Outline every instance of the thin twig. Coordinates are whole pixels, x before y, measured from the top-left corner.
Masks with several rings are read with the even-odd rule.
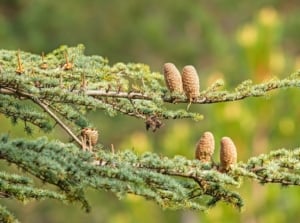
[[[283,88],[300,87],[300,79],[290,79],[288,76],[287,78],[273,82],[272,80],[268,82],[248,86],[249,90],[244,92],[234,91],[224,91],[220,92],[207,90],[200,92],[200,96],[196,99],[192,101],[192,104],[207,104],[225,102],[235,101],[242,100],[249,97],[261,97],[266,95],[266,93],[277,89]],[[153,100],[158,96],[149,95],[144,93],[136,92],[126,92],[106,90],[89,90],[87,89],[84,93],[88,96],[94,97],[96,98],[100,97],[117,98],[125,98],[131,100]],[[167,103],[188,103],[190,102],[187,98],[183,97],[174,98],[174,96],[160,95],[162,100]],[[0,87],[0,93],[7,93],[4,89]],[[79,90],[75,90],[71,93],[76,93],[80,92]],[[70,91],[66,92],[70,94]]]
[[[223,95],[210,95],[211,91],[207,91],[200,92],[200,97],[192,101],[192,104],[207,104],[225,102],[235,101],[242,100],[249,97],[261,97],[266,95],[266,93],[277,89],[284,88],[299,87],[300,80],[295,80],[291,81],[287,78],[281,80],[277,82],[272,82],[272,81],[264,83],[249,86],[249,91],[245,92],[231,91],[233,92],[226,91],[222,91]],[[155,96],[148,95],[143,93],[135,92],[106,91],[104,90],[86,90],[86,95],[94,97],[108,97],[123,98],[132,99],[149,100],[153,100]],[[174,96],[166,96],[162,95],[162,100],[167,103],[174,103]],[[176,98],[175,103],[189,103],[190,101],[186,98]],[[288,81],[283,84],[280,82],[285,82],[283,81]],[[256,93],[255,91],[260,91],[260,93]]]
[[[31,98],[31,100],[35,102],[46,112],[63,128],[80,146],[82,145],[81,142],[81,140],[65,125],[63,121],[62,121],[51,111],[49,107],[38,99],[36,98]]]
[[[55,120],[71,137],[81,146],[81,141],[71,130],[67,125],[65,125],[63,121],[53,112],[51,110],[47,105],[37,98],[30,94],[12,89],[8,88],[5,88],[1,90],[9,91],[14,94],[17,95],[27,98],[31,100],[38,105]]]

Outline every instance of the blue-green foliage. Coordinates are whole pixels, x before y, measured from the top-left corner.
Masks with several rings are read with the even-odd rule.
[[[5,135],[0,137],[0,158],[15,165],[44,182],[55,186],[58,190],[52,191],[36,187],[31,177],[23,177],[0,172],[0,196],[23,201],[48,198],[71,202],[80,202],[85,210],[89,211],[91,207],[85,197],[85,190],[90,189],[111,191],[121,198],[129,194],[135,194],[154,201],[163,208],[205,210],[220,201],[231,204],[239,209],[243,206],[243,200],[232,188],[240,186],[242,176],[264,183],[279,183],[283,185],[299,185],[299,148],[293,151],[279,150],[266,155],[250,158],[248,162],[237,164],[227,173],[220,173],[218,164],[203,163],[180,156],[170,158],[148,152],[139,156],[130,150],[114,153],[95,147],[92,153],[83,151],[72,143],[67,144],[57,141],[48,141],[46,137],[34,140],[12,139]],[[189,103],[185,95],[171,95],[165,85],[162,74],[154,72],[145,64],[121,63],[110,65],[107,60],[99,56],[84,56],[84,46],[70,47],[63,46],[44,57],[26,52],[0,50],[0,112],[11,119],[14,124],[19,120],[25,122],[25,131],[32,133],[32,125],[46,132],[52,130],[57,122],[74,139],[80,144],[77,133],[83,128],[92,125],[86,117],[87,112],[98,109],[112,116],[119,114],[133,116],[146,122],[154,131],[161,126],[164,119],[174,119],[191,118],[197,121],[202,119],[202,115],[181,109],[172,109],[171,103]],[[254,84],[250,81],[244,81],[232,91],[221,89],[223,82],[219,81],[200,92],[200,97],[192,103],[204,104],[239,100],[249,97],[265,96],[270,90],[300,86],[299,71],[282,80],[275,79],[259,84]],[[14,222],[15,218],[1,205],[0,212],[2,222]]]
[[[85,198],[84,191],[90,187],[96,190],[104,190],[111,191],[121,198],[127,194],[139,195],[156,202],[164,208],[178,209],[187,208],[204,210],[221,200],[240,208],[244,205],[240,196],[232,190],[232,186],[238,187],[241,183],[240,177],[252,178],[262,183],[280,183],[284,185],[299,185],[300,180],[299,173],[299,148],[292,151],[283,149],[253,158],[249,158],[249,162],[237,164],[228,174],[219,173],[216,165],[202,163],[197,160],[189,160],[181,156],[170,158],[147,152],[141,156],[129,151],[114,153],[100,150],[93,154],[84,152],[72,144],[66,144],[56,141],[49,141],[45,138],[29,141],[22,139],[11,140],[5,135],[0,137],[0,158],[15,164],[25,171],[47,183],[53,184],[57,187],[56,191],[43,190],[34,186],[30,178],[0,172],[0,186],[1,196],[12,198],[22,201],[33,199],[51,198],[71,202],[81,202],[87,212],[91,208]],[[7,212],[3,208],[2,217],[7,219],[13,216]],[[293,161],[291,166],[289,161]]]

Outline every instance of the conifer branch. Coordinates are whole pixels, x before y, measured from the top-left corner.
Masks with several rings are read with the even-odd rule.
[[[81,146],[81,142],[77,136],[70,130],[68,126],[64,124],[64,122],[59,119],[54,112],[52,112],[50,108],[45,104],[39,100],[35,98],[36,99],[31,99],[36,103],[46,112],[63,128],[75,141],[77,143]]]
[[[262,183],[279,183],[283,185],[299,185],[300,179],[299,168],[300,156],[300,147],[291,151],[283,149],[256,157],[250,158],[248,162],[235,165],[227,174],[219,173],[217,165],[209,163],[202,163],[198,160],[189,160],[185,157],[177,156],[173,158],[163,157],[149,152],[139,156],[130,151],[111,153],[100,150],[93,155],[82,151],[71,144],[64,144],[56,141],[48,141],[44,138],[33,141],[15,140],[9,140],[6,135],[1,137],[0,144],[0,158],[15,164],[45,182],[55,185],[67,195],[62,197],[52,193],[44,193],[38,192],[39,196],[58,199],[76,199],[89,207],[84,198],[84,191],[89,187],[99,190],[109,190],[121,197],[127,194],[136,194],[155,201],[164,208],[189,208],[203,210],[219,201],[223,201],[239,208],[243,207],[243,201],[239,194],[231,190],[232,186],[240,187],[241,183],[240,177],[255,179]],[[15,182],[27,185],[31,182],[18,177],[13,177],[12,181],[1,172],[0,180]],[[7,194],[5,184],[1,184],[0,191]],[[37,195],[22,193],[26,198]],[[26,187],[15,188],[17,190],[27,190]],[[208,195],[210,199],[206,200]]]
[[[283,79],[274,79],[258,84],[252,84],[252,81],[250,80],[245,81],[236,87],[235,91],[230,92],[230,91],[223,90],[221,91],[211,86],[201,92],[199,97],[191,102],[194,104],[207,104],[225,102],[242,100],[249,97],[259,97],[266,96],[267,93],[271,91],[283,88],[300,88],[300,71],[298,71]],[[148,100],[152,101],[154,98],[149,95],[137,92],[119,92],[100,90],[88,90],[84,92],[86,95],[96,97],[107,97],[122,98],[133,99]],[[189,103],[188,99],[179,95],[174,98],[174,96],[162,96],[162,101],[169,103]],[[219,88],[224,85],[222,84],[217,87]]]
[[[197,77],[196,70],[191,66],[185,67],[183,80],[172,64],[168,63],[164,71],[164,75],[157,72],[151,72],[149,66],[142,64],[128,64],[118,63],[110,66],[107,60],[99,56],[84,56],[83,46],[69,47],[63,46],[42,57],[28,52],[0,50],[0,112],[15,121],[19,119],[32,124],[45,131],[53,129],[48,120],[54,120],[81,147],[81,141],[75,133],[92,129],[98,135],[97,130],[89,128],[90,124],[85,115],[87,111],[98,109],[112,116],[118,113],[135,117],[144,121],[147,129],[156,130],[162,126],[164,119],[176,119],[191,118],[197,121],[202,119],[202,115],[182,109],[173,108],[167,103],[181,103],[206,104],[241,100],[250,97],[262,97],[276,89],[300,87],[300,71],[282,79],[273,79],[260,84],[254,84],[250,81],[244,81],[232,91],[222,90],[223,84],[220,80],[199,93],[199,86],[194,84]],[[207,151],[212,144],[198,143],[202,150],[204,146],[206,151],[198,151],[197,160],[178,156],[170,158],[151,153],[138,155],[131,151],[124,151],[113,153],[97,148],[95,139],[93,144],[95,152],[86,152],[72,144],[67,144],[57,141],[48,141],[46,137],[33,140],[11,139],[4,135],[0,137],[0,158],[14,164],[44,182],[56,186],[57,192],[36,187],[31,179],[0,172],[0,198],[5,199],[28,200],[49,198],[64,201],[81,203],[86,212],[91,208],[84,193],[87,188],[98,190],[111,191],[121,198],[129,194],[135,194],[154,201],[164,208],[205,210],[221,201],[231,204],[239,209],[243,206],[243,198],[232,189],[242,184],[241,178],[249,178],[264,184],[273,183],[284,185],[300,185],[300,147],[291,151],[283,149],[251,158],[246,162],[236,163],[236,152],[224,147],[224,152],[228,159],[221,160],[221,164],[211,163],[212,152]],[[4,222],[12,222],[17,220],[4,207],[0,206],[0,220]],[[30,101],[31,111],[27,109],[22,100]],[[83,141],[92,145],[92,139]]]
[[[121,101],[106,101],[101,99],[105,98],[126,99],[130,101],[150,101],[157,105],[161,106],[165,103],[189,103],[189,100],[182,94],[175,93],[170,95],[167,91],[166,87],[163,83],[163,75],[156,73],[150,72],[147,66],[140,64],[130,64],[126,65],[121,63],[109,66],[106,61],[101,58],[95,58],[95,56],[84,56],[82,50],[82,45],[75,48],[68,48],[64,47],[55,51],[55,54],[50,54],[43,58],[43,64],[47,62],[48,67],[44,69],[38,68],[40,63],[37,55],[27,54],[28,57],[34,57],[36,62],[28,61],[24,60],[25,56],[22,57],[22,75],[18,75],[11,67],[15,65],[10,62],[6,62],[7,58],[15,56],[13,51],[0,51],[0,56],[4,62],[0,79],[0,87],[2,94],[6,90],[2,87],[9,87],[13,89],[17,87],[25,92],[32,93],[41,100],[48,98],[54,93],[49,92],[50,89],[58,88],[62,88],[60,92],[56,91],[57,94],[61,94],[61,99],[57,98],[52,98],[57,102],[59,101],[67,103],[75,100],[75,95],[79,100],[80,94],[94,97],[101,100],[101,106],[98,102],[101,108],[107,110],[111,108],[104,105],[107,104],[117,107],[121,102],[119,110],[125,114],[133,115],[131,106]],[[297,72],[282,80],[276,79],[270,80],[260,84],[254,84],[250,81],[245,81],[236,87],[234,91],[219,90],[224,85],[222,81],[218,81],[214,84],[201,92],[199,97],[192,99],[191,103],[198,104],[205,104],[241,100],[250,97],[258,97],[265,96],[268,92],[276,89],[296,87],[300,87],[299,72]],[[64,69],[60,68],[60,64],[64,63],[63,59],[66,51],[75,59],[72,69]],[[85,86],[83,90],[79,83],[82,82],[82,73],[84,73]],[[82,105],[86,106],[90,106],[96,102],[89,101],[90,105],[82,101]],[[18,78],[9,78],[17,75]],[[102,82],[96,82],[99,78]],[[139,84],[144,87],[140,89]],[[25,54],[23,51],[18,54]],[[53,59],[54,55],[58,58]],[[16,60],[19,61],[19,56]],[[142,115],[143,119],[146,117]]]
[[[0,205],[0,222],[7,223],[19,223],[19,221],[11,212],[7,210],[7,208],[2,205]]]
[[[71,131],[67,125],[65,125],[63,121],[53,112],[51,110],[48,106],[37,98],[30,94],[20,91],[16,91],[13,89],[8,88],[4,88],[7,92],[14,93],[15,95],[23,97],[31,100],[39,106],[63,128],[75,141],[77,143],[81,146],[81,142],[77,136]]]
[[[44,114],[37,111],[34,111],[27,106],[15,100],[10,96],[6,95],[0,95],[0,113],[4,114],[5,115],[11,119],[13,123],[16,123],[18,119],[22,120],[26,123],[30,123],[38,127],[44,131],[47,132],[51,130],[52,128],[50,124],[49,125],[49,120],[47,116]]]

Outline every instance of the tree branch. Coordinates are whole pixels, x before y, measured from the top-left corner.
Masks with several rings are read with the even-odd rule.
[[[225,102],[242,100],[249,97],[258,97],[265,96],[268,92],[279,89],[284,88],[293,88],[291,87],[300,88],[300,80],[299,78],[300,72],[296,72],[288,77],[281,80],[277,79],[270,80],[263,83],[253,85],[251,81],[245,81],[238,86],[234,92],[226,91],[220,91],[214,88],[209,87],[207,90],[200,92],[200,97],[192,101],[193,104],[207,104]],[[95,90],[86,90],[84,93],[89,96],[98,97],[104,97],[125,98],[130,99],[151,100],[149,101],[155,100],[153,96],[138,92],[123,92],[117,91]],[[162,96],[162,101],[169,103],[189,103],[189,100],[182,96],[180,97],[176,96]]]
[[[81,146],[82,146],[81,140],[75,135],[67,125],[65,125],[63,121],[53,112],[51,110],[47,105],[37,98],[32,95],[28,93],[5,87],[6,88],[2,88],[3,92],[10,94],[16,95],[29,99],[39,106],[40,107],[47,113],[49,114],[49,116],[53,118],[59,125],[60,126],[75,140],[75,142]]]

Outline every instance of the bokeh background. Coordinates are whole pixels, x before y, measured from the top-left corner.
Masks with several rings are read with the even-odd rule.
[[[232,0],[223,1],[217,0],[206,1],[202,0],[166,0],[162,1],[130,0],[125,1],[109,0],[66,0],[62,1],[42,0],[0,0],[0,48],[29,51],[38,54],[49,52],[63,44],[73,46],[82,43],[86,46],[86,53],[101,55],[108,58],[111,64],[118,62],[141,62],[149,65],[153,71],[161,71],[164,62],[174,62],[180,69],[187,64],[193,64],[198,70],[202,90],[218,79],[225,79],[226,88],[233,89],[235,85],[244,80],[251,79],[256,83],[275,77],[283,78],[300,68],[300,2],[296,0],[285,1],[281,0],[248,1]],[[172,157],[177,154],[193,158],[195,145],[200,135],[205,131],[212,131],[218,143],[222,136],[230,136],[237,144],[240,161],[245,161],[251,156],[284,147],[290,149],[300,146],[299,127],[300,112],[299,107],[299,88],[272,92],[269,97],[248,99],[238,102],[224,103],[208,105],[192,105],[191,110],[203,113],[205,117],[204,121],[196,122],[185,120],[167,121],[163,128],[154,133],[145,131],[144,123],[133,118],[120,116],[109,118],[99,111],[88,114],[100,131],[100,142],[108,148],[113,143],[116,150],[133,149],[139,153],[151,151]],[[260,185],[254,182],[246,181],[237,191],[244,197],[245,207],[241,212],[225,204],[220,204],[205,213],[200,212],[161,210],[156,204],[135,196],[130,196],[120,201],[112,193],[89,191],[88,196],[93,208],[91,213],[87,214],[82,211],[79,205],[67,205],[54,201],[30,202],[25,205],[10,201],[5,202],[23,223],[49,223],[80,222],[101,223],[172,222],[176,223],[217,222],[244,222],[248,223],[265,222],[298,222],[300,218],[300,188],[294,187],[283,188],[277,185]],[[24,136],[24,125],[12,126],[9,120],[0,115],[1,132],[8,132],[14,137]],[[62,135],[60,129],[47,136],[53,138],[58,137],[62,140],[68,140]],[[34,135],[25,137],[32,138],[43,134],[37,130]],[[17,171],[12,165],[8,171]],[[7,168],[3,162],[1,168]],[[182,108],[187,105],[177,105]]]

